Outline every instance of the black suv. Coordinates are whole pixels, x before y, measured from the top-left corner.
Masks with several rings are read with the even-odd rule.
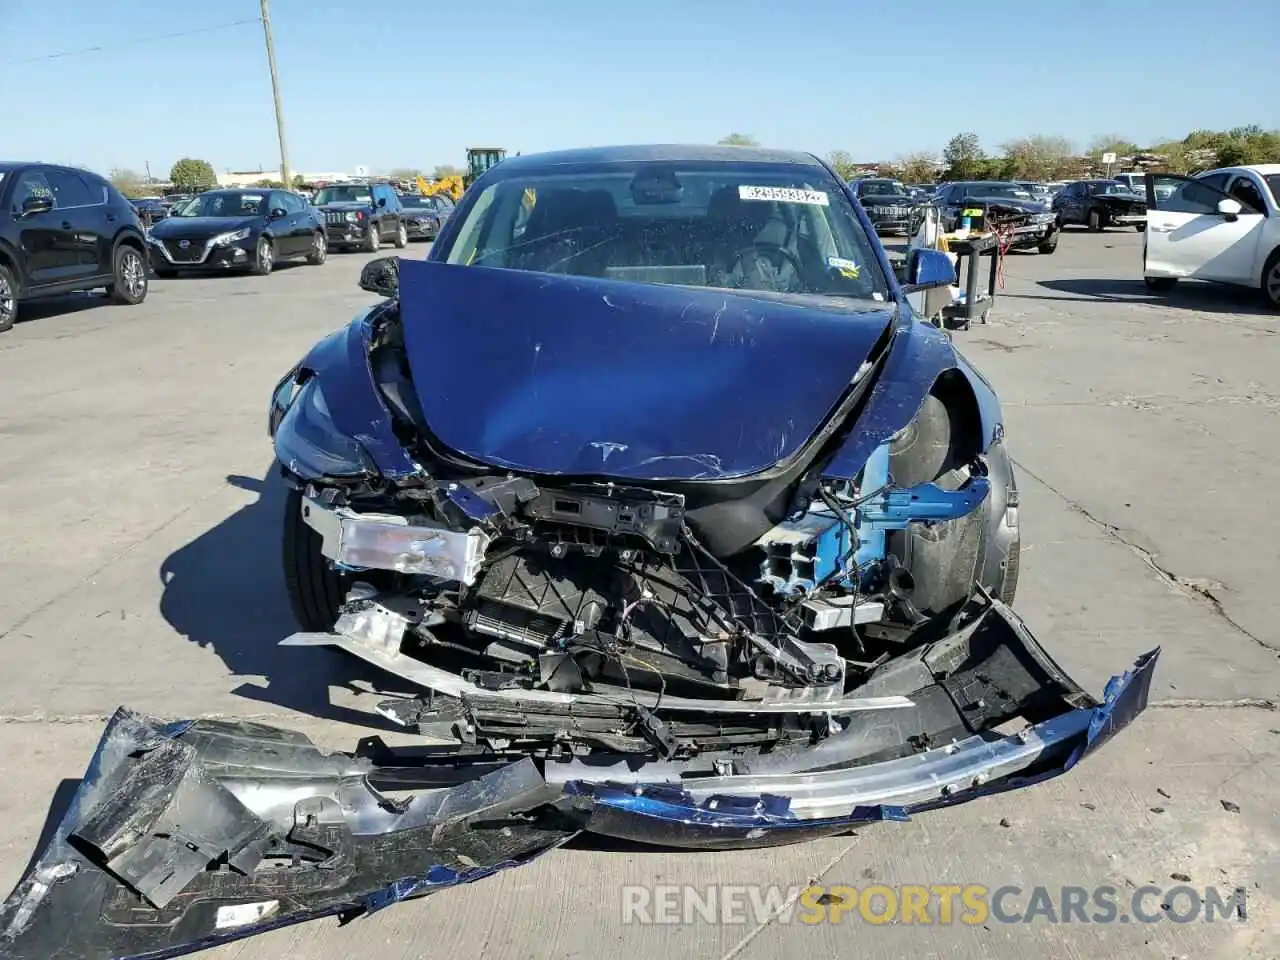
[[[386,182],[335,184],[321,188],[311,202],[319,208],[325,223],[329,248],[347,248],[358,246],[370,252],[377,251],[384,241],[391,241],[397,249],[406,247],[408,242],[407,229],[402,216],[403,208],[394,189]]]
[[[103,288],[116,303],[137,304],[145,299],[148,287],[144,232],[133,205],[101,176],[87,171],[47,164],[0,161],[0,333],[14,326],[19,302],[38,297]]]

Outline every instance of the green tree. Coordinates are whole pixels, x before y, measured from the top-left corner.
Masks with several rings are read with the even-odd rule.
[[[955,180],[973,179],[981,175],[985,158],[977,133],[966,132],[955,135],[943,149],[943,158],[947,164],[947,178]]]
[[[190,158],[183,158],[174,163],[170,172],[170,179],[173,184],[185,191],[195,191],[209,188],[217,184],[216,174],[211,164],[207,161]]]
[[[285,189],[283,181],[271,179],[261,179],[252,185],[263,189]]]
[[[303,188],[305,185],[306,181],[304,177],[301,173],[296,173],[292,179],[292,185],[295,190]]]
[[[460,167],[449,164],[442,164],[434,167],[431,175],[432,179],[441,179],[451,176],[461,176],[465,173]]]
[[[127,197],[135,197],[140,196],[145,185],[143,176],[136,171],[124,168],[116,168],[111,170],[108,179],[117,189]]]
[[[829,154],[827,161],[830,165],[841,178],[847,181],[856,175],[857,165],[849,152],[842,150],[836,150]]]
[[[740,146],[759,146],[759,142],[752,136],[746,134],[736,133],[731,133],[717,142],[721,145]]]
[[[899,165],[902,171],[903,179],[909,183],[926,183],[935,181],[938,172],[937,159],[933,154],[925,152],[916,152],[907,155],[900,160]]]
[[[1102,154],[1110,152],[1115,153],[1117,157],[1130,156],[1141,151],[1139,147],[1133,142],[1116,133],[1099,135],[1091,141],[1088,156],[1096,162],[1100,161]]]
[[[1007,142],[1002,146],[1010,177],[1014,179],[1041,180],[1052,180],[1064,175],[1071,165],[1073,156],[1073,146],[1067,139],[1057,136],[1034,135]]]

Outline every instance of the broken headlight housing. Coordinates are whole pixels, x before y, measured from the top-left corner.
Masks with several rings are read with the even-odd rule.
[[[374,473],[375,469],[369,457],[360,444],[342,432],[334,423],[318,379],[309,379],[300,386],[279,420],[274,433],[274,445],[278,460],[292,473],[306,479],[320,479],[326,477],[357,477]],[[290,381],[284,381],[277,391],[277,397],[282,399],[282,391],[293,388]],[[273,399],[273,412],[279,408]]]

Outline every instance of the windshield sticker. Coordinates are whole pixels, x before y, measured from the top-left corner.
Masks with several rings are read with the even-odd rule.
[[[838,271],[841,276],[846,279],[858,279],[860,275],[860,265],[854,261],[833,256],[827,258],[827,262],[828,266]]]
[[[825,191],[761,186],[740,185],[738,189],[740,199],[745,200],[770,201],[825,206],[830,206],[830,197]]]

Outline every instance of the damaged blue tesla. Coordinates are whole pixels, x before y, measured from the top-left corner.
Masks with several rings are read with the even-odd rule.
[[[320,914],[356,915],[514,866],[582,831],[697,849],[791,842],[1005,790],[1064,772],[1144,709],[1157,652],[1147,654],[1095,699],[1070,680],[1011,610],[1020,571],[1018,494],[996,395],[941,331],[913,316],[907,295],[955,281],[945,254],[915,250],[896,273],[854,197],[830,169],[810,155],[744,148],[632,147],[515,157],[494,167],[470,188],[425,261],[372,260],[360,284],[384,298],[313,348],[277,385],[268,417],[279,466],[291,489],[282,523],[284,576],[301,629],[284,643],[338,648],[409,681],[421,694],[380,704],[381,715],[423,737],[423,747],[392,750],[373,737],[352,754],[326,755],[292,732],[228,721],[166,724],[123,710],[111,724],[62,829],[0,913],[0,933],[13,957],[164,957]]]

